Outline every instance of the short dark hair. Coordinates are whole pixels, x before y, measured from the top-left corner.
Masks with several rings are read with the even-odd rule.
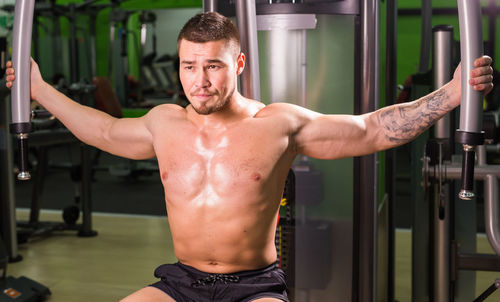
[[[202,43],[221,40],[234,41],[239,49],[240,45],[240,38],[238,30],[232,21],[228,18],[216,12],[204,12],[196,15],[189,20],[180,31],[177,41],[178,47],[182,39],[196,43]]]

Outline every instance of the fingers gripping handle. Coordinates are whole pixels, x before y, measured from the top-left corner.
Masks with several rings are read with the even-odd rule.
[[[19,142],[20,159],[19,166],[20,172],[18,176],[19,179],[25,180],[31,178],[27,169],[27,141],[28,133],[31,132],[30,114],[30,59],[33,17],[35,0],[17,0],[15,6],[13,37],[12,60],[13,66],[16,71],[16,79],[13,83],[11,97],[11,105],[12,121],[10,129],[13,134],[18,138]]]
[[[474,146],[482,144],[484,139],[482,129],[482,93],[473,89],[469,82],[469,76],[471,71],[474,67],[474,60],[482,56],[483,52],[481,9],[479,0],[457,0],[459,14],[462,70],[461,68],[461,95],[460,120],[460,129],[457,130],[456,141],[464,145],[464,151],[461,190],[459,194],[459,198],[468,200],[474,197],[473,189],[474,169]]]

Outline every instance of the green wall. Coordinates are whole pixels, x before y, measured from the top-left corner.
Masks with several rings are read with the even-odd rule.
[[[398,18],[397,50],[398,54],[397,64],[398,76],[397,74],[398,83],[402,84],[407,76],[414,73],[418,70],[420,50],[421,32],[421,25],[420,16],[403,16]],[[459,33],[458,16],[439,16],[435,15],[432,19],[432,25],[448,24],[454,26],[454,32],[455,40],[459,41]],[[496,51],[495,56],[497,59],[494,64],[497,69],[500,68],[500,63],[498,59],[500,56],[500,25],[497,18],[496,27],[496,43],[495,47]],[[432,3],[433,8],[456,8],[457,4],[455,0],[433,0]],[[420,1],[408,0],[398,0],[399,8],[420,8]],[[488,34],[487,18],[483,16],[483,38],[488,39]],[[483,6],[486,6],[488,1],[481,1]],[[500,5],[500,1],[497,0],[497,5]]]

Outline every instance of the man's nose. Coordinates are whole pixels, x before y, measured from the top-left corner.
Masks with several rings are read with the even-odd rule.
[[[210,86],[210,82],[208,78],[207,74],[205,70],[200,70],[196,73],[195,82],[195,86],[202,88],[208,87]]]

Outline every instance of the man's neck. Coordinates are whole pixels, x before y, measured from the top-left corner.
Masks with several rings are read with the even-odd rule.
[[[190,118],[193,122],[201,127],[212,128],[224,128],[231,124],[242,120],[246,118],[254,116],[258,110],[255,106],[254,102],[244,97],[239,92],[235,92],[226,106],[222,110],[205,115],[199,114],[190,106],[188,108]]]

